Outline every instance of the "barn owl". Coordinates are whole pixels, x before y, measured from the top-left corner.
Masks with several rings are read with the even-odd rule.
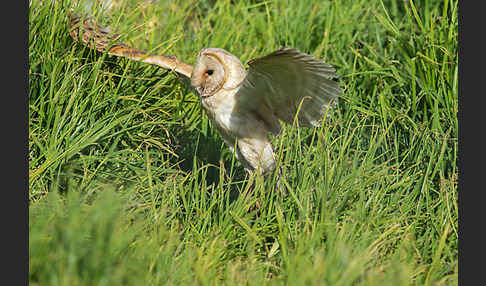
[[[227,146],[231,149],[247,171],[267,175],[276,168],[276,156],[269,138],[269,134],[279,135],[281,127],[280,121],[290,124],[296,122],[299,127],[319,126],[327,113],[328,109],[334,105],[341,92],[338,83],[332,79],[338,77],[332,66],[314,58],[293,48],[283,47],[265,56],[250,60],[248,71],[236,56],[221,48],[207,48],[200,50],[194,67],[171,56],[153,55],[116,41],[118,35],[112,34],[110,30],[99,26],[91,19],[72,14],[70,34],[77,42],[80,38],[83,44],[93,49],[113,55],[160,66],[174,71],[190,79],[190,84],[200,98],[200,103],[214,126],[218,130]]]

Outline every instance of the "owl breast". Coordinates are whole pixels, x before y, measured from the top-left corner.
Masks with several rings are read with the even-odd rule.
[[[235,146],[237,146],[236,153],[236,157],[242,163],[246,170],[251,171],[258,169],[261,172],[266,173],[274,169],[275,162],[273,150],[267,135],[268,130],[266,129],[264,124],[254,113],[239,111],[237,105],[237,101],[235,95],[238,91],[238,88],[228,90],[221,90],[212,96],[201,98],[201,103],[211,121],[222,137],[228,147],[233,151]]]
[[[232,120],[234,120],[235,113],[235,109],[236,101],[234,95],[237,91],[237,89],[233,90],[221,90],[213,96],[201,98],[201,103],[206,112],[213,123],[219,130],[223,130],[227,133],[231,133]]]

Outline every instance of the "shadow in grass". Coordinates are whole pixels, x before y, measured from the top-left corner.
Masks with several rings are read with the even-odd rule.
[[[95,176],[92,182],[96,184],[110,185],[117,189],[145,188],[146,180],[141,178],[147,177],[146,153],[150,153],[152,168],[156,170],[153,174],[158,182],[162,182],[176,172],[181,171],[192,176],[191,180],[196,180],[207,187],[209,193],[221,184],[231,184],[229,188],[231,201],[237,200],[246,180],[246,173],[238,161],[232,162],[232,155],[221,139],[213,130],[206,135],[197,128],[189,128],[183,124],[184,120],[178,113],[178,104],[187,104],[177,100],[173,82],[181,80],[175,78],[165,82],[161,82],[170,72],[156,67],[147,69],[147,64],[132,63],[125,78],[126,68],[117,57],[105,56],[101,63],[100,71],[106,71],[113,75],[120,75],[100,79],[112,81],[111,87],[122,86],[118,91],[107,89],[99,92],[105,93],[100,98],[111,102],[98,112],[94,118],[101,118],[110,114],[112,110],[136,114],[131,119],[116,126],[106,135],[101,137],[92,145],[86,147],[71,158],[67,158],[57,169],[50,180],[53,188],[63,193],[68,192],[71,188],[78,189],[82,185],[85,190],[90,189],[90,183],[85,184],[86,171]],[[88,49],[82,49],[82,62],[94,63],[103,55]],[[166,145],[176,156],[172,155],[156,144]],[[140,101],[121,100],[122,96],[132,97]],[[190,91],[181,82],[185,93]],[[196,117],[196,122],[201,119]]]
[[[176,143],[174,147],[174,152],[178,155],[171,158],[171,163],[179,168],[183,172],[192,174],[198,182],[205,181],[204,185],[208,186],[208,190],[214,190],[220,184],[226,184],[231,183],[230,188],[230,203],[237,199],[240,195],[241,191],[244,187],[247,175],[240,163],[236,161],[232,162],[232,155],[227,147],[219,136],[215,136],[205,135],[197,130],[189,130],[182,126],[175,125],[168,130],[174,137]]]

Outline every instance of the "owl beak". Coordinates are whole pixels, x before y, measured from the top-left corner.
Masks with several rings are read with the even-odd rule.
[[[204,87],[200,86],[199,86],[195,88],[196,90],[199,94],[199,96],[202,96],[204,91]]]

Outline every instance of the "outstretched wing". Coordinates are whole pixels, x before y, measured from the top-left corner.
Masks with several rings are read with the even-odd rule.
[[[338,83],[331,78],[338,78],[332,66],[316,59],[312,56],[301,52],[296,49],[284,47],[266,56],[249,61],[249,71],[237,94],[237,110],[240,111],[253,113],[263,120],[269,132],[278,134],[280,130],[279,119],[291,125],[296,115],[300,126],[303,127],[318,126],[329,108],[334,104],[341,93]]]
[[[193,67],[190,65],[179,60],[172,56],[158,55],[151,55],[144,51],[134,48],[122,43],[116,41],[120,35],[111,33],[109,29],[99,26],[92,18],[87,17],[83,20],[81,15],[77,14],[71,14],[70,30],[69,33],[75,41],[81,40],[83,44],[93,49],[103,52],[107,51],[108,54],[127,58],[143,62],[160,66],[164,68],[173,70],[189,78],[191,77]]]

